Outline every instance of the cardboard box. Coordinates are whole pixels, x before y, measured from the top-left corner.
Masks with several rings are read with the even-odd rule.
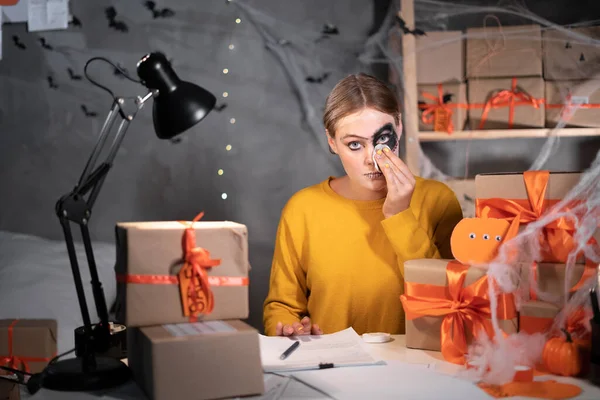
[[[547,80],[573,80],[590,79],[598,74],[598,65],[600,65],[600,47],[592,41],[600,41],[600,26],[591,27],[571,28],[566,30],[548,29],[543,32],[543,52],[544,78]]]
[[[16,364],[15,369],[26,370],[31,373],[37,373],[42,372],[52,358],[56,356],[57,348],[57,324],[56,320],[46,319],[4,319],[0,321],[0,359],[7,357],[13,357]],[[9,338],[12,338],[12,348],[9,348]]]
[[[14,383],[0,377],[0,400],[20,400],[20,384]],[[4,372],[0,371],[0,375],[4,375]]]
[[[494,102],[494,98],[504,91],[513,91],[513,78],[486,79],[476,79],[468,81],[468,96],[470,107],[468,112],[470,126],[472,130],[482,129],[541,128],[545,126],[545,109],[543,103],[536,108],[534,105],[535,101],[542,103],[544,99],[544,82],[542,78],[534,77],[527,78],[516,78],[515,93],[522,93],[523,99],[517,98],[513,107],[508,101],[501,102],[498,107],[492,106],[484,119],[485,104],[489,101]],[[513,111],[512,122],[511,118],[511,107]],[[533,101],[526,101],[530,97]]]
[[[418,85],[419,116],[419,131],[437,131],[449,133],[453,131],[463,131],[466,122],[467,110],[466,83],[448,83],[433,85]],[[440,101],[439,96],[440,88],[442,93],[441,100],[442,104],[447,105],[449,109],[443,109],[436,114],[436,108],[439,108]],[[425,114],[430,115],[431,123],[425,124],[422,117]],[[446,118],[448,115],[448,111],[451,112],[451,118]],[[440,126],[443,129],[435,129]],[[432,95],[436,99],[431,99]],[[440,121],[435,120],[440,117]],[[453,128],[449,131],[450,126]]]
[[[415,319],[409,320],[407,315],[405,325],[405,338],[407,347],[412,348],[437,351],[441,351],[441,328],[444,317],[432,316],[423,316]],[[409,284],[413,283],[439,286],[448,288],[448,281],[446,271],[446,267],[451,260],[445,259],[418,259],[404,262],[405,283],[406,287],[405,293],[410,295]],[[468,269],[464,283],[463,288],[470,285],[486,275],[486,270],[472,267]],[[511,319],[505,320],[499,319],[499,324],[501,329],[508,334],[517,332],[518,319],[515,311],[515,317]],[[467,344],[471,343],[474,333],[466,329]],[[450,298],[449,290],[446,290],[446,297]]]
[[[539,292],[547,293],[551,295],[556,296],[557,300],[562,301],[563,297],[566,278],[566,265],[562,263],[538,263],[535,271],[537,284]],[[573,288],[579,282],[582,277],[584,272],[585,264],[573,264],[572,273],[568,282],[568,287]],[[526,288],[530,288],[530,276],[527,268],[523,268],[522,283]],[[531,300],[544,300],[535,298]]]
[[[489,204],[489,200],[497,198],[502,199],[513,200],[517,202],[522,206],[530,209],[527,187],[526,186],[523,173],[491,173],[487,174],[478,174],[475,178],[476,202],[476,215],[480,215],[477,209]],[[579,181],[581,177],[581,173],[577,172],[550,172],[544,195],[546,209],[564,198],[573,188]],[[566,260],[556,258],[552,251],[542,251],[542,262],[565,262]],[[596,241],[600,240],[600,228],[594,234]],[[489,217],[497,217],[497,213],[492,212]],[[582,264],[585,260],[581,257],[578,262]],[[522,231],[526,224],[522,224],[520,228]]]
[[[237,320],[229,321],[211,321],[136,328],[132,329],[128,335],[128,343],[129,353],[128,362],[137,383],[151,400],[184,399],[207,400],[252,395],[260,395],[265,391],[260,353],[258,332],[247,324]]]
[[[553,304],[540,301],[529,301],[522,304],[519,314],[519,332],[524,332],[529,334],[546,332],[552,325],[555,317],[559,314],[560,308]]]
[[[545,81],[545,102],[546,127],[553,128],[564,118],[566,123],[565,127],[600,127],[600,79],[594,80]],[[569,105],[569,101],[572,108],[571,112],[564,107]],[[562,115],[564,110],[566,115]]]
[[[434,31],[426,32],[426,36],[416,36],[416,46],[417,84],[432,84],[456,82],[460,82],[464,81],[464,58],[465,56],[463,34],[461,31]]]
[[[166,222],[141,222],[119,223],[116,228],[117,258],[115,269],[118,277],[117,292],[117,320],[129,327],[143,326],[187,322],[191,321],[184,313],[177,275],[183,264],[182,238],[186,227],[183,223],[175,221]],[[200,314],[197,320],[246,319],[249,313],[248,276],[250,267],[248,259],[248,237],[246,225],[230,222],[200,222],[193,223],[196,237],[196,246],[209,250],[211,259],[219,259],[221,264],[207,270],[211,290],[214,295],[214,308],[211,314]],[[157,276],[162,279],[160,284],[123,282],[124,276],[128,276],[132,279],[140,277],[141,280]]]
[[[542,50],[541,29],[539,25],[524,25],[522,26],[513,26],[474,28],[467,29],[466,50],[466,69],[467,79],[476,78],[522,77],[527,76],[542,77]]]

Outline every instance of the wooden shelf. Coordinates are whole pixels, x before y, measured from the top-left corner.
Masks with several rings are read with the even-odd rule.
[[[565,128],[554,131],[553,129],[545,128],[533,128],[531,129],[508,129],[486,130],[458,131],[448,134],[444,132],[423,131],[417,132],[420,142],[446,141],[459,140],[485,140],[498,139],[521,138],[546,138],[551,136],[568,137],[595,136],[600,136],[600,128]]]

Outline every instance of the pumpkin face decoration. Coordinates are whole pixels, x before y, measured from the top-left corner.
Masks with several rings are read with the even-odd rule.
[[[562,329],[564,336],[551,338],[545,344],[542,356],[543,362],[548,371],[555,375],[570,376],[576,376],[586,369],[584,364],[587,345],[586,341],[578,340],[573,340],[567,330]]]
[[[468,265],[487,264],[496,258],[500,245],[513,238],[518,232],[519,222],[520,218],[515,218],[512,223],[502,219],[488,218],[464,218],[454,228],[451,238],[451,247],[454,258],[463,264]]]

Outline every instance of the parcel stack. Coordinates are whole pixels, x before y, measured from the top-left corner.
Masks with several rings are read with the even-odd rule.
[[[547,128],[564,127],[600,127],[600,74],[598,68],[600,64],[600,26],[565,28],[559,29],[555,28],[544,30],[543,35],[543,61],[545,85],[546,117],[546,124]]]
[[[117,278],[117,319],[128,327],[128,363],[138,384],[151,399],[159,400],[176,398],[213,399],[262,394],[264,389],[258,332],[242,321],[249,315],[249,286],[248,233],[245,225],[227,221],[200,221],[201,215],[190,221],[126,222],[116,224],[117,261],[115,267]]]
[[[489,129],[510,129],[543,128],[545,123],[544,88],[542,61],[542,40],[541,27],[537,25],[522,25],[520,26],[490,26],[470,28],[466,30],[466,72],[468,83],[469,125],[472,130]]]
[[[543,227],[539,240],[541,254],[537,263],[522,266],[522,286],[529,298],[519,309],[519,331],[529,333],[549,333],[557,316],[564,304],[595,272],[597,266],[585,258],[583,254],[574,254],[576,229],[575,220],[566,216],[555,219]],[[519,218],[521,229],[545,217],[556,204],[562,201],[579,182],[581,174],[576,172],[527,171],[523,173],[501,174],[482,174],[476,176],[476,212],[478,216],[506,219]],[[589,318],[589,310],[579,309],[571,311],[566,317],[566,325],[557,328],[565,329],[575,336],[583,333],[583,328]],[[566,213],[579,205],[582,200],[575,200],[567,204],[559,210]],[[567,274],[566,263],[571,252],[575,255],[571,275]],[[600,230],[596,230],[593,236],[586,245],[594,246],[600,238]]]

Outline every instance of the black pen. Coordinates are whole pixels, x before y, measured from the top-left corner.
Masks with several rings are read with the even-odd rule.
[[[597,323],[600,323],[600,308],[598,302],[598,298],[596,292],[594,288],[593,287],[590,291],[591,304],[593,313],[593,321]]]
[[[293,351],[299,347],[300,343],[299,341],[295,341],[290,347],[281,354],[280,358],[281,360],[285,360],[288,356],[292,354]]]

